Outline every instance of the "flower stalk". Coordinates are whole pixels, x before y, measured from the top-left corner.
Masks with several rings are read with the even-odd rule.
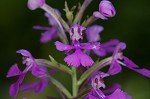
[[[52,77],[51,76],[47,76],[47,77],[51,83],[61,91],[67,98],[71,99],[72,97],[71,93],[58,81]]]
[[[37,64],[40,65],[51,68],[59,70],[66,73],[70,75],[72,75],[72,70],[68,67],[62,64],[58,63],[54,61],[52,62],[48,60],[42,59],[36,59]]]
[[[85,0],[79,11],[76,15],[73,23],[75,24],[79,23],[82,17],[85,10],[88,6],[93,0]]]
[[[77,82],[77,75],[76,68],[72,67],[72,73],[73,71],[72,76],[72,87],[73,97],[76,97],[78,94],[78,88],[79,88],[77,84],[78,80]]]

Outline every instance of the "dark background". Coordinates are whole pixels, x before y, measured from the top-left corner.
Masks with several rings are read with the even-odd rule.
[[[32,29],[32,25],[43,25],[47,26],[47,19],[43,15],[45,12],[39,9],[34,11],[30,11],[26,6],[27,0],[1,0],[0,7],[0,99],[10,99],[8,92],[8,88],[10,84],[14,82],[18,78],[8,78],[10,79],[5,78],[7,72],[9,68],[12,64],[17,63],[21,64],[21,59],[20,55],[16,54],[16,50],[22,49],[22,48],[26,49],[30,51],[34,57],[39,58],[48,58],[49,53],[54,57],[60,62],[62,62],[64,55],[59,53],[55,49],[53,44],[54,40],[50,43],[44,44],[40,44],[39,40],[41,33],[40,31],[36,31]],[[112,38],[117,38],[124,42],[127,44],[127,48],[123,53],[131,59],[141,67],[144,67],[150,69],[150,43],[149,45],[150,39],[150,0],[112,0],[113,3],[117,11],[116,17],[112,18],[107,21],[97,20],[97,24],[104,26],[105,30],[101,35],[102,41],[106,41]],[[122,89],[126,91],[135,99],[150,99],[150,79],[146,78],[135,72],[125,68],[123,68],[123,72],[119,75],[110,77],[105,80],[108,85],[118,81],[122,85]],[[50,95],[57,96],[51,85],[44,93],[37,95],[33,93],[20,93],[18,99],[22,99],[21,97],[27,96],[28,99],[46,99],[45,95]],[[64,7],[64,0],[47,0],[47,3],[53,7],[58,8],[61,12]],[[92,0],[94,1],[87,10],[86,14],[91,15],[93,11],[98,9],[99,0]],[[71,82],[69,77],[67,80],[66,75],[57,75],[60,79],[65,82],[68,88],[70,88],[70,84]],[[77,2],[82,0],[67,0],[70,7]],[[28,76],[26,79],[26,81],[32,80],[32,77]],[[63,16],[64,18],[64,11]]]

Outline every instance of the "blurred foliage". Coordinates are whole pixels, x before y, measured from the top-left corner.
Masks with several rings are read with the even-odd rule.
[[[0,99],[10,99],[8,92],[8,88],[10,84],[17,80],[13,78],[8,79],[7,80],[5,76],[9,68],[12,64],[17,63],[22,66],[21,63],[21,58],[18,54],[14,53],[19,49],[23,48],[28,50],[32,53],[34,57],[39,58],[48,58],[49,53],[56,59],[60,62],[63,62],[63,57],[66,56],[56,50],[53,44],[54,40],[47,44],[40,44],[39,40],[41,33],[40,31],[36,31],[32,29],[32,25],[48,25],[46,18],[43,15],[45,12],[39,9],[34,11],[30,11],[26,6],[27,0],[1,0],[0,7],[0,53],[1,59],[0,66],[1,66],[0,73]],[[113,3],[117,11],[116,17],[112,18],[107,21],[98,20],[96,24],[100,24],[105,27],[105,31],[101,33],[102,42],[106,41],[112,38],[117,38],[122,41],[127,43],[127,48],[123,53],[130,58],[141,67],[150,68],[150,57],[149,59],[150,53],[149,54],[150,48],[150,31],[149,27],[150,17],[150,5],[149,7],[150,1],[148,0],[142,0],[144,1],[138,0],[112,0]],[[106,83],[109,85],[115,82],[122,84],[122,88],[130,94],[135,99],[150,99],[150,79],[142,76],[130,70],[123,68],[123,72],[119,75],[106,78]],[[46,99],[45,95],[46,96],[50,95],[57,96],[53,86],[50,86],[46,91],[38,95],[31,93],[24,93],[26,94],[20,93],[18,99],[27,96],[28,99]],[[64,0],[47,0],[47,3],[53,7],[58,8],[62,13],[64,6]],[[64,83],[66,83],[67,88],[70,88],[71,84],[70,78],[65,75],[58,73],[56,76]],[[85,14],[91,15],[93,10],[98,10],[99,0],[92,0],[94,1],[87,10]],[[70,7],[80,1],[83,2],[83,0],[67,0]],[[27,76],[27,83],[33,77]],[[65,14],[63,11],[63,18]]]

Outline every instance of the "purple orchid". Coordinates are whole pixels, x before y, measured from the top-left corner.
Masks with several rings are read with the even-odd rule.
[[[58,25],[54,18],[49,14],[46,12],[45,15],[48,19],[49,21],[49,25],[51,25],[51,27],[44,27],[40,26],[36,25],[38,26],[33,26],[33,29],[40,30],[45,30],[45,32],[41,34],[41,37],[40,42],[42,43],[46,43],[53,39],[53,38],[57,38],[58,36]],[[61,15],[62,14],[58,11],[60,10],[55,9],[54,10],[57,14]]]
[[[102,43],[100,49],[96,50],[93,50],[93,52],[97,55],[102,57],[105,56],[110,53],[113,53],[117,45],[118,43],[119,45],[119,40],[115,39],[111,39],[113,40],[110,40],[104,43]],[[100,40],[100,36],[99,35],[103,30],[104,28],[101,26],[97,25],[93,25],[93,26],[87,28],[86,32],[85,30],[87,37],[88,41],[91,42],[95,42]]]
[[[35,63],[35,59],[32,57],[31,53],[26,50],[22,49],[20,50],[19,50],[16,52],[20,54],[24,57],[22,58],[23,60],[23,64],[26,64],[26,68],[24,69],[23,73],[26,72],[31,71],[34,76],[38,77],[42,77],[46,75],[47,73],[47,72],[46,68],[42,67],[43,66],[38,66],[36,62]]]
[[[81,49],[85,49],[90,50],[95,49],[99,49],[100,45],[101,44],[96,42],[88,43],[79,43],[78,39],[79,40],[82,39],[82,32],[85,28],[78,25],[73,25],[70,29],[70,36],[73,43],[73,45],[64,44],[58,41],[55,42],[55,43],[57,50],[62,51],[69,51],[75,49],[75,52],[74,53],[69,55],[66,57],[65,57],[64,61],[68,63],[67,64],[75,67],[79,67],[81,65],[85,67],[88,66],[90,66],[95,62],[91,59],[92,58],[82,52]]]
[[[29,9],[32,10],[36,10],[34,9],[40,8],[45,4],[45,0],[28,0],[28,4],[27,4]]]
[[[20,76],[19,77],[19,78],[16,82],[11,85],[9,89],[9,93],[11,97],[16,98],[17,94],[18,94],[19,88],[23,81],[25,76],[28,71],[31,71],[33,75],[40,78],[45,76],[47,73],[47,72],[46,68],[42,67],[43,66],[38,66],[35,61],[35,60],[30,53],[31,52],[26,51],[28,50],[20,49],[22,50],[18,50],[17,53],[21,54],[23,56],[22,60],[23,59],[22,63],[25,64],[26,64],[26,68],[22,71],[20,71],[17,64],[12,65],[8,72],[6,77]]]
[[[120,72],[121,72],[122,68],[121,65],[126,67],[139,73],[145,76],[150,78],[150,70],[143,68],[141,70],[139,66],[138,66],[128,58],[125,56],[123,56],[123,54],[124,53],[120,52],[126,48],[126,44],[121,42],[121,43],[118,44],[113,54],[113,59],[111,63],[111,65],[108,71],[108,72],[110,75],[114,75]]]
[[[103,87],[101,88],[105,88],[105,84],[104,83],[103,78],[109,76],[109,74],[101,72],[98,72],[98,73],[94,75],[94,76],[91,80],[92,84],[91,82],[92,86],[92,88],[89,94],[87,94],[89,95],[84,98],[87,99],[132,99],[132,97],[128,95],[128,94],[124,92],[120,89],[119,90],[120,85],[118,88],[118,85],[112,86],[115,87],[110,89],[112,92],[112,89],[115,90],[112,94],[108,95],[104,95],[109,93],[104,92],[99,89],[99,88]],[[108,92],[109,92],[111,91],[106,91]]]
[[[116,11],[113,5],[110,1],[106,0],[102,0],[99,5],[99,11],[95,11],[93,14],[95,17],[100,18],[104,20],[107,20],[109,16],[110,17],[114,17],[116,13]]]

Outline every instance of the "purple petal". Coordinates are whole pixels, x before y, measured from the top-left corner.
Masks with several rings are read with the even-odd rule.
[[[121,72],[122,68],[119,63],[115,60],[113,60],[108,71],[108,74],[112,75],[119,74],[117,73]]]
[[[51,28],[49,27],[45,27],[36,25],[32,27],[34,28],[32,29],[39,30],[49,30]]]
[[[99,11],[103,16],[107,17],[111,17],[115,16],[116,12],[116,11],[113,5],[110,1],[106,0],[102,0],[99,5]]]
[[[58,41],[56,41],[55,44],[57,50],[62,51],[74,49],[74,46],[68,45],[69,44],[64,44]]]
[[[80,60],[78,56],[78,52],[77,54],[76,52],[72,54],[67,56],[67,57],[64,58],[64,60],[69,66],[78,67],[80,66]]]
[[[113,40],[110,40],[107,42],[101,44],[101,48],[102,47],[107,51],[105,52],[110,53],[114,52],[114,51],[116,47],[120,42],[120,41],[116,39],[111,39]]]
[[[9,93],[11,97],[16,98],[17,95],[19,90],[19,86],[23,81],[25,74],[21,74],[23,75],[20,75],[19,80],[18,78],[17,82],[13,83],[9,88]]]
[[[36,65],[32,67],[32,74],[37,77],[42,77],[46,75],[47,73],[47,72],[46,68],[41,66]]]
[[[93,25],[93,26],[87,28],[85,32],[86,32],[87,38],[89,42],[95,42],[99,40],[100,40],[99,32],[100,33],[105,29],[101,26],[97,25]]]
[[[40,43],[45,43],[49,42],[52,38],[57,38],[58,36],[57,32],[57,28],[55,27],[51,27],[53,28],[49,28],[49,30],[45,31],[47,32],[42,33],[40,41],[42,42]]]
[[[113,39],[109,41],[101,44],[100,49],[97,50],[93,50],[95,54],[102,57],[108,55],[106,54],[113,53],[115,51],[116,47],[119,43],[119,40],[115,39]]]
[[[80,49],[81,48],[82,49],[95,50],[96,50],[100,48],[100,43],[96,42],[93,42],[89,43],[81,43]]]
[[[124,56],[123,59],[124,57],[124,63],[126,64],[126,68],[127,66],[128,68],[137,72],[145,76],[150,78],[150,70],[144,68],[140,69],[139,66],[138,66],[128,58]]]
[[[122,42],[120,42],[117,46],[114,52],[113,56],[117,54],[119,54],[117,53],[125,49],[126,48],[126,44]]]
[[[85,54],[80,50],[76,50],[76,52],[78,56],[80,59],[80,61],[81,65],[85,67],[90,66],[94,64],[94,62],[91,57]]]
[[[89,94],[87,99],[105,99],[106,98],[107,99],[103,92],[99,89],[91,89],[90,93]]]
[[[17,95],[19,90],[19,83],[17,82],[12,84],[11,85],[9,88],[9,95],[14,98],[16,98]]]
[[[100,13],[97,11],[96,10],[93,14],[93,16],[95,16],[97,18],[104,19],[102,20],[107,20],[108,18],[104,16]]]
[[[17,53],[22,55],[23,56],[29,57],[32,58],[32,56],[30,52],[24,49],[23,49],[16,51]]]
[[[38,82],[37,82],[26,84],[21,85],[20,89],[24,92],[28,92],[33,91],[36,93],[40,93],[40,92],[44,91],[48,84],[48,80],[46,79],[42,79]]]
[[[104,50],[103,46],[100,46],[100,49],[96,50],[93,50],[94,53],[99,56],[103,57],[107,55],[107,53],[105,49]]]
[[[15,65],[12,65],[7,74],[7,77],[10,77],[20,75],[22,73],[19,69],[17,64],[13,64]]]
[[[47,88],[48,84],[49,81],[46,79],[42,79],[35,88],[35,92],[38,93],[42,92],[43,91]]]
[[[103,90],[103,93],[111,93],[115,91],[116,89],[120,89],[121,87],[121,85],[117,83],[116,83],[112,85],[106,89]]]
[[[41,7],[45,4],[45,0],[28,0],[28,7],[30,10],[34,10]]]
[[[117,89],[115,92],[108,96],[107,95],[107,99],[132,99],[132,97],[127,94],[128,93],[121,91],[123,90]]]
[[[67,64],[71,66],[76,67],[80,66],[80,64],[85,67],[90,66],[95,62],[87,55],[83,53],[80,49],[76,49],[76,50],[73,54],[69,55],[66,57],[65,57],[64,61],[68,63]]]

